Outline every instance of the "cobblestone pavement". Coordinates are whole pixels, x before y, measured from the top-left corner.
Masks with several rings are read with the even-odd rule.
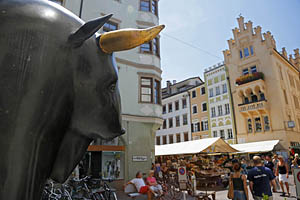
[[[296,191],[293,178],[292,176],[289,177],[290,189],[291,197],[280,197],[281,193],[273,193],[273,200],[296,200]],[[227,200],[227,190],[223,190],[225,191],[220,191],[216,193],[216,200]],[[124,192],[120,191],[118,191],[117,194],[119,200],[129,200],[132,199],[128,197]],[[144,196],[142,197],[136,198],[136,200],[144,200],[148,199]],[[196,198],[189,196],[185,199],[190,200],[196,200]],[[253,200],[251,194],[249,200]],[[249,193],[250,195],[250,192]]]

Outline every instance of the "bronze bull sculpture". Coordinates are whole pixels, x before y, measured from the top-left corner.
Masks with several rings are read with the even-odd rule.
[[[85,23],[70,12],[60,6],[44,0],[0,0],[0,7],[0,139],[0,199],[17,200],[39,200],[46,180],[50,177],[58,182],[64,182],[82,157],[88,146],[94,138],[111,139],[125,133],[121,126],[121,109],[118,85],[118,72],[112,52],[134,48],[154,38],[165,26],[158,26],[144,30],[130,29],[119,30],[98,35],[96,33],[112,15],[108,15]]]

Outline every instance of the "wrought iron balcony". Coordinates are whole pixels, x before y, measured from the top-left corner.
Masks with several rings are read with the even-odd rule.
[[[264,74],[261,72],[255,72],[255,73],[244,75],[236,79],[236,83],[237,85],[241,85],[254,81],[259,80],[261,80],[259,79],[264,80]]]

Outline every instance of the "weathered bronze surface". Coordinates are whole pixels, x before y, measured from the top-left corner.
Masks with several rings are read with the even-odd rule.
[[[17,200],[39,200],[43,189],[45,180],[50,177],[59,182],[65,181],[82,157],[91,141],[96,138],[111,139],[124,133],[121,124],[121,110],[118,83],[118,74],[113,54],[104,53],[101,49],[99,43],[100,37],[95,34],[112,15],[105,16],[85,23],[77,17],[62,7],[44,0],[0,0],[0,7],[0,131],[0,199]]]

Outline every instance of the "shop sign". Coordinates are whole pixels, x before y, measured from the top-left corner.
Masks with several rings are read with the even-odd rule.
[[[133,162],[146,162],[147,160],[147,156],[133,156],[132,159]]]
[[[296,193],[297,199],[300,198],[300,168],[295,168],[297,169],[293,169],[294,171],[293,175],[294,173],[294,178],[296,185]]]

